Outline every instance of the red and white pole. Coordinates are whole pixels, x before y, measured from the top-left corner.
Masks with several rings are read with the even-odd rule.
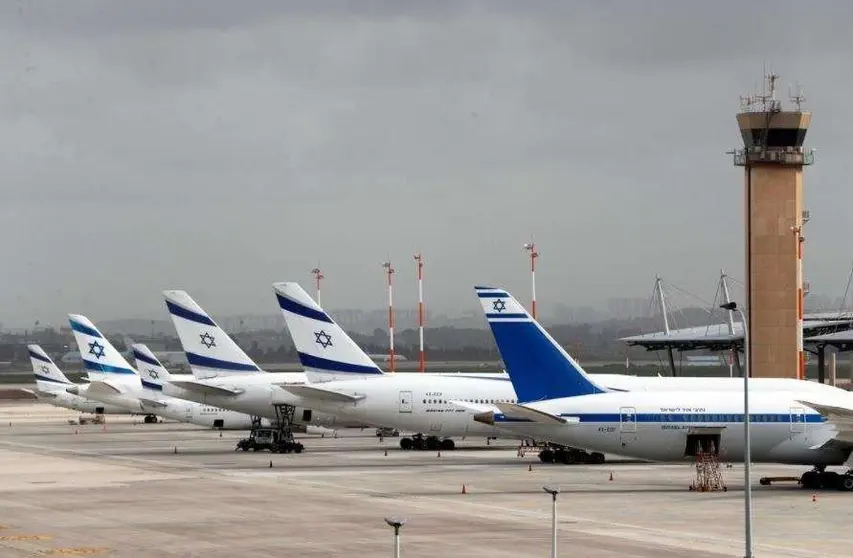
[[[536,283],[535,279],[536,259],[540,256],[536,249],[534,242],[524,243],[524,249],[528,251],[529,253],[531,268],[531,281],[532,293],[531,312],[533,319],[537,319],[536,306]]]
[[[395,271],[391,265],[391,261],[386,261],[381,265],[385,268],[387,276],[388,296],[388,304],[389,312],[388,316],[389,332],[389,348],[390,370],[391,372],[395,372],[395,360],[394,337],[394,323],[393,300],[393,283],[392,278]]]
[[[424,313],[423,290],[423,259],[422,255],[419,251],[414,257],[417,267],[418,293],[418,316],[419,338],[419,372],[425,372],[424,328]]]
[[[797,377],[801,380],[805,380],[805,358],[803,338],[804,306],[803,270],[802,263],[804,244],[804,238],[802,234],[802,227],[794,227],[793,230],[795,238],[797,254],[797,308],[798,312],[797,317],[797,348],[798,352]]]
[[[316,301],[318,305],[322,306],[321,299],[321,282],[324,277],[319,267],[313,269],[311,273],[315,276],[316,294]]]

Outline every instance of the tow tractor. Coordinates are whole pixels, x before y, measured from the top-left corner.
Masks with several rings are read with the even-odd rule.
[[[292,426],[295,407],[291,405],[277,404],[274,406],[277,418],[271,427],[263,427],[261,417],[252,417],[252,426],[249,437],[239,441],[235,450],[252,451],[268,450],[275,453],[303,453],[304,445],[294,439]]]
[[[605,461],[605,454],[598,452],[588,452],[581,449],[550,443],[546,443],[543,449],[539,452],[538,456],[541,462],[546,463],[560,463],[568,465],[577,464],[603,464]]]

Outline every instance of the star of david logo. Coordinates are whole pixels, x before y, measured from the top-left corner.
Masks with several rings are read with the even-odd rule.
[[[505,300],[501,299],[496,299],[498,300],[493,301],[493,309],[497,312],[499,313],[505,310],[506,306]]]
[[[41,371],[46,374],[50,373],[49,372],[49,367],[46,365],[42,365],[41,367]]]
[[[216,346],[215,339],[210,333],[206,332],[200,335],[201,343],[208,349]]]
[[[157,370],[152,369],[148,369],[147,371],[150,378],[154,379],[158,379],[159,378],[159,374]]]
[[[314,332],[315,338],[315,342],[325,349],[333,345],[331,336],[323,330],[318,332]]]
[[[96,341],[88,344],[89,348],[89,354],[91,354],[98,358],[105,356],[104,346],[100,344]]]

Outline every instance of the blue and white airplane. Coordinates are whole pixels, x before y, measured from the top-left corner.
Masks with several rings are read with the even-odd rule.
[[[303,401],[281,388],[285,386],[304,383],[306,379],[304,372],[270,373],[262,370],[187,292],[178,290],[164,291],[165,302],[194,377],[169,380],[163,387],[163,393],[184,399],[232,410],[276,421],[288,420],[275,405],[293,405],[293,425],[296,432],[326,434],[330,428],[362,425],[339,420],[333,415],[316,411],[304,405]]]
[[[69,392],[109,404],[120,406],[132,411],[214,428],[248,430],[253,422],[249,415],[218,409],[214,414],[208,411],[208,406],[163,395],[159,384],[148,381],[143,382],[139,374],[86,316],[70,314],[69,320],[90,381],[87,386],[75,386],[68,388]],[[137,361],[159,374],[163,367],[151,353],[141,352],[137,356]],[[148,373],[149,380],[153,377]]]
[[[123,407],[111,405],[106,405],[102,402],[89,399],[67,392],[68,387],[75,386],[58,367],[39,345],[29,345],[28,349],[36,383],[36,389],[31,391],[39,401],[47,402],[55,406],[74,410],[85,413],[100,414],[120,414],[127,415],[132,413]]]
[[[520,403],[497,403],[476,419],[514,434],[597,451],[657,461],[680,461],[693,458],[698,450],[712,451],[727,461],[742,461],[744,456],[743,399],[731,391],[697,390],[649,392],[625,392],[609,389],[589,376],[505,289],[476,286],[476,291],[502,357],[519,397]],[[836,388],[810,389],[809,382],[792,380],[792,389],[785,391],[750,391],[752,461],[812,465],[816,468],[802,476],[801,483],[807,487],[831,486],[853,491],[852,453],[853,449],[853,394]],[[842,474],[827,472],[825,467],[844,464],[849,470]]]

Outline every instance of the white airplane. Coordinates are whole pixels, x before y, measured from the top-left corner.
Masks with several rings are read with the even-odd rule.
[[[148,352],[152,353],[163,366],[168,366],[179,367],[188,365],[186,354],[182,351],[155,351],[146,346]],[[126,349],[122,354],[128,358],[135,353],[133,351],[133,346],[138,344],[129,335],[124,335],[123,339]]]
[[[74,410],[85,413],[100,414],[132,414],[126,409],[118,406],[106,405],[102,402],[89,399],[67,392],[67,388],[75,385],[64,374],[39,345],[28,345],[29,353],[36,382],[36,390],[28,390],[36,396],[37,400],[49,403],[55,406]]]
[[[292,422],[293,430],[310,433],[327,433],[329,428],[357,425],[340,421],[333,415],[315,412],[312,408],[303,406],[303,401],[278,387],[306,382],[303,372],[270,373],[263,371],[203,309],[186,292],[171,290],[164,292],[167,307],[194,377],[190,379],[172,380],[164,385],[165,394],[188,400],[241,412],[279,422]]]
[[[609,389],[589,376],[506,290],[477,286],[476,291],[508,372],[518,392],[548,394],[545,400],[524,400],[520,403],[497,403],[477,417],[481,422],[502,427],[506,432],[597,451],[657,461],[681,461],[695,457],[697,450],[711,451],[728,461],[742,461],[744,456],[744,420],[742,392],[701,390],[649,392],[620,392]],[[809,392],[808,382],[793,380],[802,388],[785,391],[750,391],[751,453],[753,461],[813,465],[815,469],[804,474],[800,481],[807,488],[830,487],[853,490],[853,474],[850,470],[853,447],[853,394],[837,388]],[[849,468],[845,474],[824,471],[827,466],[844,464]],[[472,407],[464,401],[459,403],[466,408]]]
[[[208,427],[245,430],[251,428],[252,421],[250,416],[220,409],[211,414],[209,406],[164,395],[155,384],[144,385],[138,373],[86,316],[70,314],[69,320],[91,382],[85,386],[75,386],[68,388],[69,392],[152,416],[157,416]],[[140,362],[157,374],[165,370],[151,353],[140,355]],[[146,423],[151,420],[146,416]]]

